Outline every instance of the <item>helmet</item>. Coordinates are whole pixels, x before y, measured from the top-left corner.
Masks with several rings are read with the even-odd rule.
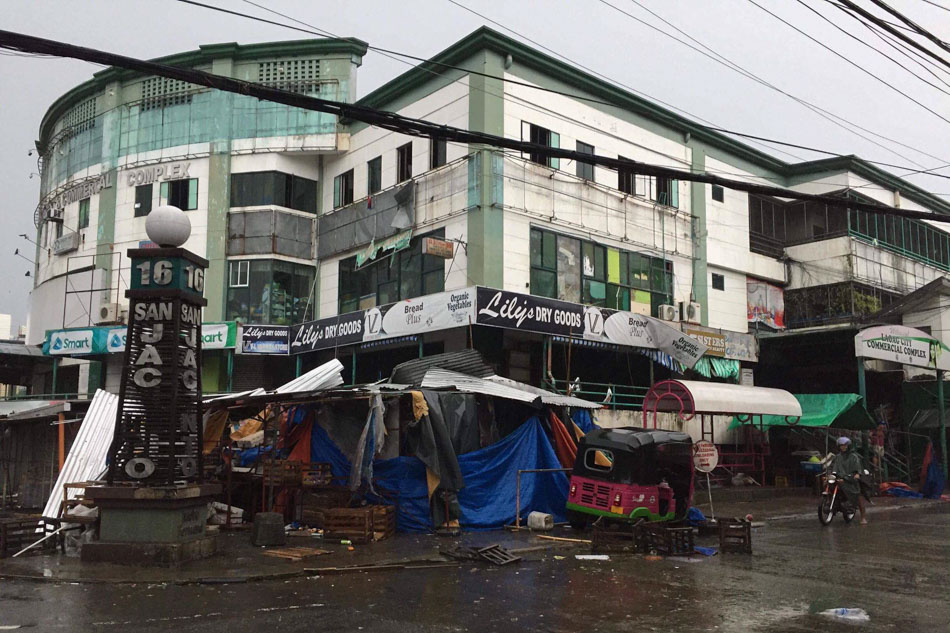
[[[850,438],[842,436],[838,438],[837,442],[838,446],[845,446],[850,445],[851,441]]]

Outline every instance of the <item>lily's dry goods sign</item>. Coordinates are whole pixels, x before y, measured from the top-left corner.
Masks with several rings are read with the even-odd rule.
[[[243,325],[241,336],[241,353],[246,354],[258,354],[285,355],[289,353],[289,340],[290,326],[262,325]]]
[[[630,312],[595,307],[530,295],[479,287],[476,324],[592,340],[626,346],[659,350],[691,368],[708,349],[706,345],[653,317]]]
[[[408,335],[414,335],[469,325],[474,322],[476,294],[474,286],[458,290],[433,294],[292,326],[290,332],[290,353],[295,354],[345,345]]]
[[[132,288],[126,293],[130,300],[130,321],[125,341],[124,364],[114,438],[110,451],[109,481],[119,480],[134,481],[147,485],[168,485],[201,479],[201,445],[198,432],[201,419],[201,391],[202,307],[207,303],[202,297],[204,274],[208,262],[181,248],[130,249],[133,274]]]

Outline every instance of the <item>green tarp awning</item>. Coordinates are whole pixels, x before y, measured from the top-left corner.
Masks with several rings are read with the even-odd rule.
[[[813,428],[829,428],[852,430],[873,430],[876,426],[874,420],[862,405],[859,394],[793,394],[802,407],[802,416],[795,426]],[[764,415],[762,419],[762,427],[790,426],[784,416]],[[734,417],[729,429],[739,428],[742,424]]]

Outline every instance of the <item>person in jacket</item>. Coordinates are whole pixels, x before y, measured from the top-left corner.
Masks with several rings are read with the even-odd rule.
[[[839,450],[832,463],[831,470],[839,475],[839,490],[845,493],[847,500],[852,503],[857,503],[860,514],[860,524],[867,525],[866,515],[865,500],[860,488],[860,475],[862,468],[860,456],[852,450],[851,441],[848,437],[841,437],[836,441]]]

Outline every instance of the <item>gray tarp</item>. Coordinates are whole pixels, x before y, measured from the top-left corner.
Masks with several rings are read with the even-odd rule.
[[[406,185],[381,191],[368,198],[322,216],[318,218],[318,255],[320,259],[394,235],[411,227],[414,221],[414,203],[413,199],[414,185],[411,181]]]

